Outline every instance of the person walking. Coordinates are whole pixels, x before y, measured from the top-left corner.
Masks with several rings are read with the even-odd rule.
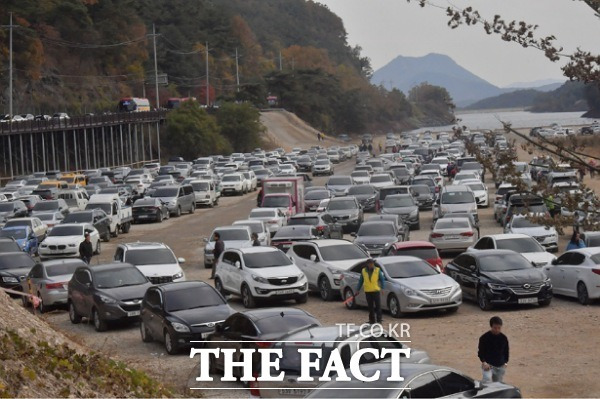
[[[365,268],[363,267],[356,290],[357,296],[360,291],[360,289],[364,287],[365,294],[369,310],[369,324],[382,323],[381,297],[380,292],[385,286],[385,276],[379,267],[375,265],[375,261],[372,259],[367,259]]]
[[[583,240],[581,239],[579,231],[575,230],[574,230],[571,238],[566,248],[567,252],[568,251],[573,249],[586,248],[586,246]]]
[[[378,145],[379,153],[382,154],[383,148],[381,142],[379,142]]]
[[[481,363],[483,377],[481,382],[503,382],[503,378],[505,374],[509,359],[509,343],[508,339],[501,331],[503,323],[502,318],[495,316],[489,320],[490,330],[481,336],[479,340],[478,351],[478,356]]]
[[[261,244],[258,238],[258,234],[256,232],[252,232],[251,234],[252,246],[261,246]]]
[[[220,238],[220,234],[217,232],[213,233],[214,246],[213,257],[214,255],[210,279],[214,279],[214,277],[218,260],[220,256],[224,250],[224,244],[222,240]]]
[[[79,253],[80,257],[86,264],[90,264],[94,251],[92,246],[90,234],[87,231],[84,235],[84,241],[80,243],[79,249]]]
[[[373,147],[371,143],[369,143],[367,148],[368,148],[369,153],[372,154],[373,150]]]

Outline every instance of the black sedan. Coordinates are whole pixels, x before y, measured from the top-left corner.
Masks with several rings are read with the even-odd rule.
[[[0,287],[10,289],[22,291],[21,280],[25,278],[25,277],[36,263],[32,257],[28,254],[23,252],[19,249],[18,252],[10,252],[0,253]]]
[[[364,212],[370,212],[375,211],[375,203],[378,191],[375,187],[369,184],[358,184],[360,185],[355,185],[349,188],[347,195],[356,197],[359,203],[363,208]]]
[[[143,274],[133,264],[117,263],[81,267],[76,270],[68,285],[68,305],[70,321],[74,324],[79,324],[84,316],[94,323],[95,330],[100,332],[108,330],[108,323],[112,321],[129,320],[137,320],[140,315],[141,303],[147,289],[153,286]]]
[[[229,307],[221,294],[211,286],[204,282],[198,281],[190,281],[165,284],[149,288],[145,295],[141,307],[141,322],[140,327],[141,337],[144,342],[150,342],[154,340],[164,342],[167,353],[176,354],[182,348],[193,345],[192,341],[202,341],[215,331],[215,327],[225,321],[234,311]]]
[[[159,198],[147,197],[136,200],[132,208],[133,218],[135,223],[146,222],[156,222],[161,223],[165,219],[167,219],[171,216],[168,208]]]
[[[444,272],[458,282],[462,289],[463,296],[476,301],[482,310],[490,310],[494,305],[507,304],[538,304],[542,306],[548,306],[551,302],[553,294],[551,281],[545,275],[542,270],[535,267],[522,255],[510,250],[486,250],[486,251],[463,253],[456,258],[447,265]]]
[[[391,375],[391,363],[386,361],[375,363],[360,365],[361,373],[365,376],[371,376],[375,373],[379,373],[378,381],[370,382],[368,388],[364,388],[366,383],[355,378],[346,382],[338,381],[326,382],[305,397],[310,398],[439,398],[443,397],[454,398],[521,398],[522,394],[519,389],[513,386],[497,382],[482,382],[476,381],[456,370],[443,366],[402,362],[400,374],[404,381],[398,382],[386,381]]]
[[[320,321],[304,310],[286,307],[260,309],[236,313],[227,318],[223,324],[217,325],[216,331],[207,338],[206,348],[219,348],[224,347],[237,349],[235,353],[239,356],[241,348],[263,348],[272,346],[289,332],[308,326],[321,326]],[[212,358],[210,367],[212,371],[223,370],[222,356],[216,359]],[[258,370],[258,364],[254,364],[254,370]],[[241,359],[233,359],[237,362]]]

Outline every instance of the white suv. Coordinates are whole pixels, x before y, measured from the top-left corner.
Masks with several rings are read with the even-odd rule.
[[[242,173],[230,173],[224,175],[221,179],[221,193],[226,194],[230,193],[232,194],[241,195],[245,194],[249,191],[246,178]]]
[[[276,299],[280,300],[295,299],[298,304],[307,302],[308,286],[304,273],[280,250],[270,247],[252,247],[248,248],[232,249],[224,251],[217,264],[215,275],[215,288],[223,295],[231,294],[240,295],[245,308],[254,308],[258,299]]]
[[[321,240],[313,240],[294,243],[287,253],[289,257],[300,269],[306,276],[310,289],[319,292],[322,299],[326,301],[332,300],[339,292],[341,284],[342,273],[355,265],[359,262],[369,259],[369,255],[356,245],[346,240],[328,239]]]
[[[186,262],[184,258],[176,258],[172,250],[166,245],[162,243],[142,242],[134,242],[136,243],[119,244],[115,252],[114,261],[119,262],[125,262],[136,266],[149,280],[152,284],[159,284],[186,280],[185,275],[180,265]]]

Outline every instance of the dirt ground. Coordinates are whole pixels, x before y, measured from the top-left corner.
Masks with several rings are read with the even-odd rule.
[[[465,302],[456,314],[433,313],[410,316],[398,321],[384,314],[384,323],[409,322],[413,347],[426,350],[434,363],[454,367],[475,378],[481,378],[477,354],[478,337],[488,329],[488,319],[496,314],[504,319],[504,332],[510,340],[511,355],[505,381],[520,387],[525,397],[600,397],[600,383],[597,360],[600,355],[600,302],[590,306],[581,306],[573,299],[555,297],[550,307],[542,308],[534,306],[495,310],[490,312],[482,312],[475,303]],[[92,350],[98,350],[145,370],[182,391],[184,395],[193,395],[199,392],[206,397],[245,397],[249,394],[244,390],[220,391],[205,389],[218,386],[235,388],[235,384],[212,383],[200,385],[194,381],[195,363],[188,355],[168,356],[161,345],[154,343],[142,343],[137,325],[117,326],[105,333],[96,333],[90,324],[71,325],[66,311],[58,310],[41,316],[57,329]],[[129,234],[121,236],[102,246],[101,262],[110,260],[118,243],[137,241],[160,241],[169,245],[179,257],[184,257],[187,261],[184,266],[188,279],[208,280],[209,271],[203,268],[203,238],[208,236],[213,228],[246,218],[250,209],[254,208],[256,193],[240,197],[224,197],[216,209],[201,209],[194,214],[171,219],[160,225],[135,225]],[[361,323],[367,320],[367,310],[347,310],[341,301],[325,303],[313,294],[307,303],[300,306],[320,319],[323,324],[346,323]],[[492,218],[493,208],[480,209],[481,229],[482,235],[503,232]],[[281,140],[293,146],[316,144],[316,137],[308,133],[282,133]],[[427,239],[432,217],[430,210],[421,213],[421,230],[411,232],[411,240]],[[349,174],[355,165],[353,160],[336,167],[337,174]],[[243,306],[237,297],[229,301],[234,308],[242,310]],[[284,131],[285,120],[281,120],[269,128]],[[190,391],[189,387],[205,387],[203,391]],[[316,178],[315,184],[323,183],[326,178]],[[494,188],[493,183],[487,180],[492,195]],[[291,301],[280,306],[297,306]]]

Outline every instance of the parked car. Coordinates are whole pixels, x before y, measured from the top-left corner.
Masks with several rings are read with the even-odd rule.
[[[337,197],[331,199],[327,205],[326,211],[335,221],[341,225],[344,232],[358,231],[359,228],[363,221],[363,211],[356,198],[352,197]]]
[[[252,246],[251,233],[250,227],[237,225],[239,226],[224,226],[215,228],[209,237],[204,239],[206,244],[204,250],[204,262],[205,268],[210,268],[214,261],[214,233],[218,232],[222,241],[223,241],[225,249],[236,249],[250,247]]]
[[[391,175],[388,173],[376,173],[378,174],[374,174],[370,177],[369,184],[378,189],[380,189],[384,187],[394,186],[395,182]]]
[[[600,248],[595,247],[567,251],[555,260],[548,266],[544,268],[552,283],[554,293],[566,296],[577,298],[580,304],[587,305],[600,297]]]
[[[305,209],[307,212],[311,212],[315,211],[322,200],[326,199],[330,199],[334,196],[331,191],[324,189],[326,190],[314,190],[305,193],[304,198]]]
[[[451,213],[465,212],[473,214],[476,221],[478,221],[477,206],[476,200],[474,195],[470,188],[460,185],[456,186],[447,186],[443,188],[437,202],[434,206],[433,212],[434,216],[434,220],[441,218],[446,214]]]
[[[420,219],[419,208],[417,203],[411,194],[396,194],[394,195],[388,195],[383,202],[381,209],[381,213],[386,214],[395,214],[400,215],[403,220],[409,225],[411,229],[416,230],[420,229]]]
[[[10,237],[0,237],[0,253],[14,252],[18,252],[22,250],[20,246],[14,238]]]
[[[370,180],[370,176],[371,176],[369,172],[365,170],[354,170],[350,175],[355,185],[357,185],[368,184]]]
[[[399,233],[394,222],[390,221],[365,221],[360,227],[357,233],[352,233],[352,236],[355,237],[354,243],[361,247],[373,257],[380,255],[383,250],[399,240],[398,234]]]
[[[196,205],[205,205],[211,207],[211,208],[218,204],[219,197],[216,188],[216,184],[211,180],[197,180],[193,179],[189,184],[191,185],[194,192],[195,197]]]
[[[215,274],[215,288],[224,295],[232,294],[241,296],[245,308],[253,308],[260,300],[283,300],[294,299],[298,304],[307,302],[308,285],[304,273],[279,249],[268,247],[252,247],[250,248],[229,249],[224,251],[219,260]]]
[[[547,252],[558,252],[558,234],[556,230],[553,226],[545,226],[531,221],[525,216],[515,215],[505,227],[505,233],[514,234],[525,234],[535,239]]]
[[[429,236],[429,241],[436,246],[438,251],[463,251],[473,245],[477,239],[477,231],[467,217],[456,217],[447,218],[445,217],[436,221],[432,230]]]
[[[170,214],[179,217],[182,213],[187,211],[191,214],[195,212],[196,202],[194,192],[191,185],[183,185],[179,186],[167,186],[158,188],[155,192],[152,193],[152,198],[156,198],[162,201],[168,207]]]
[[[461,254],[446,266],[445,273],[458,282],[463,290],[463,297],[476,301],[482,310],[490,310],[496,305],[509,305],[538,304],[542,306],[548,306],[551,302],[553,294],[552,282],[545,274],[543,270],[536,268],[524,257],[520,254],[510,250],[485,250],[487,251],[468,252]]]
[[[17,200],[6,202],[0,202],[0,224],[4,223],[8,220],[14,218],[24,217],[28,216],[29,211],[27,207],[23,201]]]
[[[369,383],[373,390],[364,390],[365,382],[355,378],[350,381],[337,381],[325,382],[316,389],[311,391],[305,398],[364,398],[368,391],[370,398],[439,398],[443,397],[452,398],[486,398],[490,397],[521,398],[521,391],[516,387],[502,383],[494,382],[482,382],[473,379],[454,369],[445,366],[411,363],[402,363],[401,372],[404,381],[398,382],[387,381],[391,374],[391,366],[383,362],[372,363],[360,365],[360,372],[365,376],[371,376],[378,372],[379,377],[378,381]]]
[[[269,229],[271,236],[273,236],[282,226],[287,224],[287,219],[284,213],[278,208],[255,208],[250,211],[248,219],[253,220],[257,220],[262,221],[266,223]]]
[[[49,200],[38,202],[34,207],[31,212],[31,216],[36,216],[40,213],[47,213],[56,211],[61,212],[65,217],[69,212],[69,207],[64,199],[57,199],[55,200]]]
[[[166,245],[162,243],[146,242],[136,242],[134,243],[119,244],[115,252],[113,260],[116,262],[123,262],[136,266],[152,284],[160,284],[186,280],[185,275],[180,265],[186,262],[184,258],[177,258],[171,249]]]
[[[347,270],[361,260],[366,260],[369,256],[358,246],[348,241],[344,240],[324,239],[297,243],[293,244],[287,254],[306,276],[310,291],[318,291],[323,300],[329,301],[338,295],[343,272]]]
[[[385,277],[385,286],[381,293],[381,301],[382,309],[388,310],[393,317],[398,318],[407,313],[434,310],[445,310],[449,312],[455,312],[462,303],[462,292],[459,284],[433,267],[424,260],[410,256],[388,256],[376,258],[376,265],[380,267]],[[363,290],[357,293],[355,292],[362,271],[367,262],[362,261],[343,273],[340,287],[340,291],[348,309],[354,309],[360,306],[367,307],[367,301]]]
[[[146,291],[141,306],[141,320],[140,327],[141,337],[143,342],[159,341],[164,343],[167,354],[177,354],[183,348],[195,345],[193,342],[203,341],[215,331],[215,327],[221,324],[234,312],[220,293],[205,282],[197,281],[189,281],[161,285],[152,287]]]
[[[38,214],[38,218],[48,227],[48,231],[49,231],[56,225],[62,223],[65,218],[62,213],[58,212],[52,212],[50,213],[46,213]]]
[[[312,172],[313,176],[324,175],[333,175],[334,173],[334,166],[330,160],[328,159],[317,159],[313,165],[312,168]]]
[[[23,292],[36,296],[41,299],[38,309],[43,313],[57,306],[66,306],[68,299],[68,283],[71,279],[76,269],[86,265],[81,259],[58,259],[35,264],[21,283]],[[25,307],[30,306],[30,301],[27,297],[23,296],[22,301]]]
[[[21,282],[36,263],[34,259],[29,255],[20,250],[17,252],[8,252],[0,253],[0,288],[5,288],[15,290],[22,290]]]
[[[325,186],[330,191],[336,196],[343,196],[347,194],[348,189],[354,185],[354,182],[352,178],[353,177],[341,175],[332,175],[328,180]]]
[[[32,256],[37,255],[39,243],[37,238],[29,226],[15,226],[13,227],[5,227],[0,230],[0,238],[12,238],[16,241],[19,246],[20,250]]]
[[[236,226],[247,226],[251,229],[251,233],[255,233],[258,235],[258,239],[262,246],[269,246],[271,243],[271,235],[268,227],[265,221],[257,220],[253,220],[247,219],[249,220],[244,220],[236,221],[231,225]]]
[[[230,173],[224,175],[221,179],[221,191],[223,195],[229,194],[240,195],[245,194],[249,192],[248,183],[246,179],[242,173]]]
[[[326,213],[318,213],[314,212],[312,213],[302,213],[291,216],[288,221],[288,225],[294,226],[295,225],[307,225],[315,227],[317,235],[322,238],[333,238],[342,239],[343,237],[342,227],[334,221],[333,217]]]
[[[92,245],[95,254],[100,254],[101,249],[99,232],[90,224],[85,223],[81,224],[69,223],[71,224],[61,224],[56,226],[51,230],[46,238],[40,245],[38,251],[41,259],[79,257],[79,246],[85,239],[84,234],[89,232]]]
[[[375,211],[376,205],[376,201],[378,193],[378,190],[367,182],[368,183],[363,184],[355,185],[348,189],[347,195],[355,197],[361,206],[364,212]]]
[[[142,299],[147,291],[152,285],[140,271],[133,265],[122,263],[112,263],[92,266],[87,265],[77,268],[68,284],[68,302],[69,316],[71,323],[76,324],[80,323],[84,317],[91,321],[96,331],[101,332],[107,330],[110,322],[121,320],[139,320]]]
[[[170,218],[170,211],[167,205],[159,198],[145,197],[146,198],[141,198],[135,201],[132,207],[133,222],[135,223],[148,222],[146,221],[161,223],[162,221]]]
[[[35,217],[29,217],[23,218],[12,219],[6,222],[4,226],[5,227],[27,226],[31,228],[36,236],[39,242],[43,241],[46,237],[48,228],[39,218]]]
[[[429,186],[422,184],[419,184],[410,186],[410,191],[412,195],[415,199],[417,203],[420,210],[425,210],[432,209],[433,205],[435,201],[435,195],[431,193]]]
[[[482,250],[500,249],[511,250],[521,254],[532,263],[533,266],[538,267],[548,266],[556,257],[545,250],[537,240],[527,235],[521,234],[499,234],[497,235],[490,235],[482,237],[472,247],[468,249],[471,252]]]
[[[488,189],[486,185],[480,181],[472,180],[467,180],[462,183],[471,189],[475,197],[478,207],[486,208],[489,207],[489,198]]]
[[[382,252],[381,256],[412,256],[427,261],[432,266],[443,272],[444,267],[443,262],[435,245],[426,241],[407,241],[405,242],[397,242],[388,247]]]

